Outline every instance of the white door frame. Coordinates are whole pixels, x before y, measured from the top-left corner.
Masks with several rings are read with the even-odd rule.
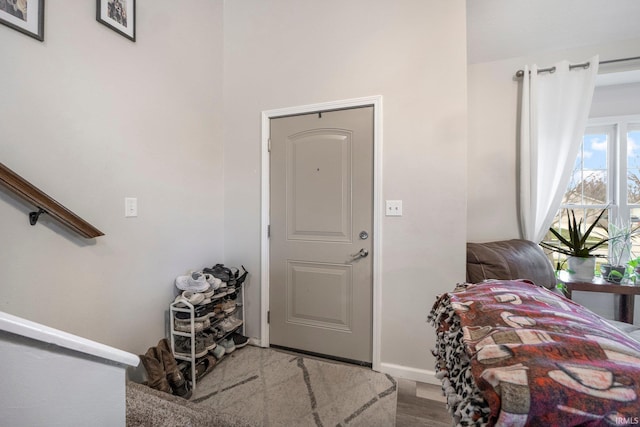
[[[261,331],[260,347],[269,347],[269,326],[267,320],[267,313],[269,309],[269,243],[268,234],[270,198],[270,190],[269,186],[270,176],[269,147],[270,119],[283,116],[294,115],[323,111],[370,106],[374,106],[374,167],[373,190],[373,270],[372,345],[372,369],[380,372],[381,334],[381,257],[382,239],[381,220],[383,212],[382,199],[382,95],[374,96],[271,110],[262,111],[262,124],[261,159],[262,163],[261,190]]]

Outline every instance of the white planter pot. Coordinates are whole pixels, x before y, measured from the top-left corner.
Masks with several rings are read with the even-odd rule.
[[[567,261],[568,267],[570,271],[570,276],[572,280],[592,281],[594,277],[595,263],[595,257],[568,257]]]

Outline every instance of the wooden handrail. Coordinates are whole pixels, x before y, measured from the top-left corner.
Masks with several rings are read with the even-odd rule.
[[[45,213],[58,221],[73,231],[88,239],[103,236],[103,233],[40,190],[1,163],[0,164],[0,184],[4,186],[12,192],[37,208],[39,212],[32,212],[30,215],[32,225],[34,225],[40,213]]]

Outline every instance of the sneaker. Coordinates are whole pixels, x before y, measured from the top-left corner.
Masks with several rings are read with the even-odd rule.
[[[213,350],[217,345],[216,340],[215,342],[216,336],[211,332],[203,332],[202,335],[203,341],[204,339],[204,344],[207,350]]]
[[[235,348],[241,348],[247,345],[249,340],[248,337],[246,337],[238,333],[235,332],[230,335],[229,339],[232,340],[235,345]]]
[[[222,295],[225,295],[227,292],[227,283],[226,281],[222,281],[220,286],[219,291]]]
[[[226,289],[222,290],[223,289],[218,289],[211,298],[211,300],[217,300],[221,298],[226,295]]]
[[[221,308],[223,312],[229,314],[236,310],[236,305],[234,301],[228,300],[223,303]]]
[[[183,291],[181,295],[183,299],[187,300],[191,305],[196,305],[201,304],[204,299],[205,299],[204,294],[191,291]]]
[[[209,282],[209,287],[204,291],[202,292],[205,298],[205,299],[209,299],[214,295],[215,291],[214,287]],[[208,275],[211,277],[213,276]],[[205,277],[207,276],[206,274]]]
[[[211,353],[215,356],[216,359],[220,360],[225,354],[225,348],[221,345],[217,345]]]
[[[225,354],[229,354],[236,350],[236,348],[233,340],[231,339],[225,339],[220,342],[220,346],[222,346],[225,350]]]
[[[206,306],[198,306],[194,308],[194,321],[202,321],[206,320],[209,316],[213,309]],[[183,322],[191,320],[191,312],[184,312],[180,311],[175,313],[175,319],[179,321],[183,321]]]
[[[179,356],[186,357],[191,357],[191,338],[179,336],[175,338],[175,345],[174,354]],[[195,343],[195,357],[202,357],[206,355],[208,351],[205,344],[205,340],[197,336]]]
[[[222,321],[219,325],[225,332],[230,332],[236,329],[243,324],[243,321],[232,316],[230,316]]]
[[[221,321],[218,325],[225,333],[232,331],[233,329],[231,322],[227,319],[225,317],[225,319]]]
[[[219,339],[223,337],[224,337],[225,333],[222,329],[218,327],[215,327],[211,329],[211,333],[213,334],[215,339]]]
[[[217,361],[213,356],[206,355],[206,356],[196,361],[195,370],[196,380],[199,380],[212,370],[215,366]],[[192,381],[191,374],[191,369],[186,369],[185,373],[185,377],[190,381]]]
[[[178,289],[185,291],[201,292],[205,290],[209,287],[209,283],[206,280],[203,274],[199,272],[194,272],[189,275],[182,276],[178,276],[175,280],[175,284]]]
[[[208,273],[219,279],[223,282],[228,282],[232,274],[231,269],[227,268],[222,264],[216,264],[211,268],[207,268],[203,269],[203,273]]]
[[[208,283],[210,286],[210,291],[214,291],[218,289],[221,283],[221,280],[216,278],[212,275],[208,273],[203,273],[205,277],[205,279]]]
[[[191,321],[189,320],[185,321],[176,319],[174,322],[174,329],[180,332],[191,333]],[[200,332],[210,327],[210,322],[208,318],[203,321],[194,321],[194,332]]]
[[[232,329],[235,329],[239,327],[243,324],[243,320],[239,319],[234,316],[231,316],[226,319],[231,323],[232,327]]]

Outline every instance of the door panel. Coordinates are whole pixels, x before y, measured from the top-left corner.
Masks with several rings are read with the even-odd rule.
[[[359,108],[271,119],[270,246],[270,344],[370,363],[372,356],[372,256],[354,257],[361,249],[372,252],[373,235],[373,107]],[[366,231],[370,237],[364,240],[359,237],[360,231]]]
[[[353,281],[351,267],[344,265],[338,265],[290,261],[288,262],[287,293],[289,297],[287,304],[287,323],[327,328],[343,331],[351,331]]]
[[[349,241],[351,234],[351,143],[352,139],[350,133],[332,129],[320,129],[291,136],[286,142],[287,162],[287,197],[286,204],[288,208],[288,239],[303,240]]]

